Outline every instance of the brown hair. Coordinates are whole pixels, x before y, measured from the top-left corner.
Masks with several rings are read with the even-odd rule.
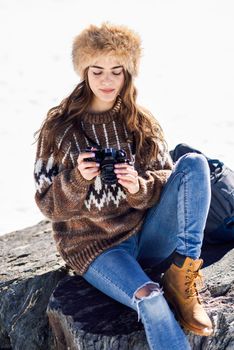
[[[136,141],[136,155],[141,163],[145,165],[157,159],[158,149],[158,141],[164,141],[164,138],[162,130],[159,124],[152,114],[144,108],[136,104],[137,91],[132,81],[132,77],[128,71],[124,70],[124,85],[120,93],[121,99],[122,100],[120,113],[126,125],[127,130],[133,133]],[[88,68],[86,68],[84,74],[84,80],[78,84],[70,95],[63,100],[59,105],[52,108],[48,111],[47,116],[39,130],[35,132],[34,136],[38,135],[37,141],[41,139],[45,131],[46,133],[46,137],[43,142],[44,150],[43,157],[48,157],[52,152],[56,155],[57,150],[56,143],[56,137],[70,125],[76,126],[79,121],[83,113],[87,111],[93,97],[93,93],[89,86],[88,79]],[[71,109],[69,108],[75,99],[76,105],[76,114],[70,113]]]

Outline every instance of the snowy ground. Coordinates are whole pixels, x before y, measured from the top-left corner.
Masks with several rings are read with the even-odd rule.
[[[31,0],[0,0],[0,37],[1,41],[0,60],[0,91],[1,113],[0,141],[1,159],[0,184],[0,235],[37,223],[42,217],[34,202],[33,166],[35,154],[33,134],[40,126],[49,108],[57,104],[72,91],[79,79],[74,73],[71,62],[71,47],[74,36],[90,23],[98,24],[106,20],[115,23],[127,25],[138,32],[142,37],[144,52],[139,78],[135,81],[138,91],[138,102],[151,110],[163,126],[170,149],[180,142],[185,142],[200,149],[209,156],[221,159],[234,169],[234,101],[234,43],[233,39],[234,27],[234,1],[199,0],[195,2],[191,0],[158,1],[154,0],[120,0],[116,3],[104,0],[94,1],[66,0],[41,0],[40,2]]]

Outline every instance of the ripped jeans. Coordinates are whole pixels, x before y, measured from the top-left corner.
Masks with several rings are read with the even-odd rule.
[[[209,169],[205,158],[199,154],[192,153],[184,155],[178,160],[168,181],[164,188],[159,202],[148,210],[141,231],[123,242],[105,251],[92,262],[87,271],[83,276],[88,282],[109,296],[135,310],[138,314],[138,319],[142,320],[150,349],[164,350],[166,349],[181,350],[191,349],[187,339],[163,295],[163,292],[158,283],[154,282],[145,272],[143,267],[156,266],[167,258],[175,251],[194,259],[199,258],[203,237],[203,232],[209,208],[211,195],[210,190]],[[147,284],[153,284],[153,291],[147,296],[136,298],[137,292]]]

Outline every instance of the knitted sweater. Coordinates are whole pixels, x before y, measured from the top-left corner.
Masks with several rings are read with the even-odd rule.
[[[111,109],[102,113],[85,113],[82,119],[82,128],[68,127],[57,139],[58,154],[56,158],[52,153],[47,160],[43,155],[43,138],[38,142],[34,174],[36,185],[35,200],[42,213],[52,221],[53,236],[59,253],[66,263],[81,275],[86,271],[89,265],[99,254],[125,240],[139,231],[142,225],[147,208],[152,207],[159,199],[162,188],[171,173],[172,163],[165,147],[159,143],[160,150],[157,160],[154,164],[154,168],[150,170],[142,169],[139,160],[135,159],[131,149],[132,137],[121,118],[121,101],[117,99],[115,106]],[[134,162],[134,166],[139,175],[140,190],[135,194],[131,194],[120,184],[109,185],[103,184],[99,176],[89,181],[83,178],[77,167],[78,154],[90,145],[90,138],[103,147],[109,148],[124,149],[127,154],[127,158]],[[75,107],[70,109],[74,114]]]

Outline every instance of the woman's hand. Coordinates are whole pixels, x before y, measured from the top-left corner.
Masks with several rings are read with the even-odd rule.
[[[124,187],[132,194],[134,194],[138,192],[140,188],[139,183],[138,177],[138,173],[134,168],[133,166],[126,163],[117,163],[119,164],[115,164],[115,170],[114,170],[118,180],[118,183],[122,185]]]
[[[95,157],[95,153],[89,152],[84,152],[79,154],[77,162],[78,164],[78,168],[80,172],[84,179],[88,180],[92,180],[95,177],[100,174],[100,169],[99,171],[100,165],[100,164],[94,161],[85,161],[86,158],[91,158]]]

